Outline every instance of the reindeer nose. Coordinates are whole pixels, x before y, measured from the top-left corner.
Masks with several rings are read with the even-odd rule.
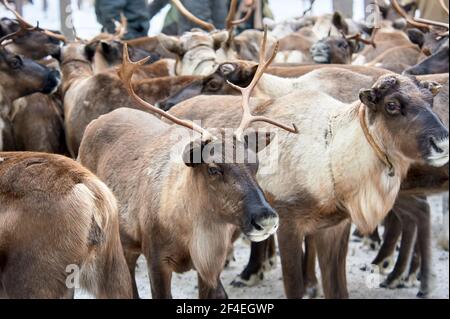
[[[277,231],[279,224],[279,218],[277,213],[273,209],[269,207],[265,207],[257,214],[253,215],[250,221],[251,227],[251,231],[247,235],[251,241],[261,241],[266,239]]]

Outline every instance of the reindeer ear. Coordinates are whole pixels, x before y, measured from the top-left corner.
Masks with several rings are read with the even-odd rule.
[[[367,89],[365,90],[361,90],[359,94],[360,101],[372,110],[375,111],[376,111],[377,108],[378,98],[377,94],[376,89]]]
[[[418,29],[414,28],[415,29],[409,29],[407,32],[409,39],[412,43],[417,44],[421,49],[423,46],[425,41],[425,37],[423,32]]]
[[[421,81],[420,84],[423,88],[429,90],[432,94],[433,96],[437,96],[440,92],[442,88],[442,85],[436,82],[432,81]]]
[[[98,43],[97,41],[95,42],[93,42],[86,45],[84,49],[85,53],[85,57],[86,56],[88,60],[92,62],[92,60],[94,57]]]
[[[229,35],[228,31],[220,31],[212,34],[213,41],[214,47],[215,50],[219,50],[223,43],[224,43],[228,40],[229,36]]]
[[[186,166],[191,167],[196,167],[203,164],[204,163],[203,158],[203,150],[206,144],[207,143],[203,142],[199,139],[197,140],[191,141],[185,148],[182,155],[183,162],[184,162]]]
[[[251,131],[246,132],[244,136],[243,137],[247,148],[251,150],[256,153],[258,153],[264,149],[272,142],[275,137],[275,133],[266,131],[255,131],[257,130]]]
[[[349,27],[345,19],[340,12],[335,12],[333,15],[332,19],[332,23],[337,29],[341,31],[345,34],[348,34],[349,32]]]
[[[109,54],[111,51],[112,47],[109,43],[105,41],[101,41],[100,43],[102,51],[106,54]]]
[[[180,39],[175,37],[165,35],[165,34],[162,33],[157,36],[159,41],[164,48],[173,53],[181,57],[185,54],[185,51],[182,44]]]
[[[233,63],[225,62],[227,63],[222,63],[219,67],[220,72],[224,75],[228,75],[236,71],[236,65]]]

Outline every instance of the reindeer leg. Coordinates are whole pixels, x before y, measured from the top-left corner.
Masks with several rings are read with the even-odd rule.
[[[314,236],[317,250],[318,258],[322,276],[322,284],[325,298],[330,299],[339,299],[348,298],[348,294],[346,276],[346,260],[348,248],[348,244],[350,235],[351,226],[350,221],[346,220],[335,226],[321,230],[316,234]]]
[[[382,245],[377,255],[373,261],[372,260],[372,265],[375,265],[379,267],[381,273],[383,273],[392,266],[393,262],[393,256],[395,249],[397,243],[401,233],[401,225],[400,221],[393,211],[390,211],[388,215],[385,220],[385,231],[383,236],[384,238]]]
[[[381,241],[381,239],[379,235],[378,227],[377,227],[374,232],[373,232],[367,237],[364,240],[365,245],[369,247],[371,250],[375,250],[379,249]]]
[[[421,262],[419,243],[419,240],[416,240],[416,242],[413,254],[411,260],[410,267],[407,279],[405,281],[405,285],[408,287],[413,287],[418,280],[419,276],[419,270]]]
[[[125,249],[125,257],[127,264],[131,277],[132,286],[133,290],[133,298],[135,299],[139,299],[139,293],[137,287],[136,279],[135,276],[135,272],[137,261],[140,255],[140,254],[134,252],[126,251]]]
[[[420,271],[420,279],[421,283],[419,293],[418,291],[417,297],[422,298],[428,298],[431,293],[432,287],[431,264],[431,218],[430,207],[425,197],[420,200],[420,206],[417,208],[421,211],[417,211],[416,215],[418,219],[418,223],[417,225],[418,229],[417,240],[419,248],[421,262]]]
[[[172,299],[171,287],[172,271],[169,266],[164,264],[157,256],[151,256],[154,258],[150,258],[150,256],[146,256],[148,266],[149,270],[149,276],[151,285],[152,297],[154,299]]]
[[[198,276],[199,299],[228,299],[228,296],[224,288],[220,279],[219,277],[217,280],[217,284],[215,288],[210,287],[201,277],[198,273]]]
[[[289,221],[281,221],[278,236],[278,242],[280,253],[283,277],[284,287],[287,298],[292,299],[299,299],[303,298],[305,291],[305,287],[303,277],[302,263],[303,259],[303,253],[302,244],[304,236],[303,235],[296,225],[289,224]]]
[[[251,243],[251,250],[249,262],[243,271],[238,277],[234,279],[231,285],[238,288],[243,287],[249,287],[254,286],[264,279],[264,265],[268,243],[269,239],[258,243],[254,242]]]
[[[304,265],[304,277],[307,295],[311,298],[317,298],[319,292],[318,281],[316,275],[316,261],[317,253],[315,244],[313,236],[305,236],[305,253],[303,265]]]
[[[388,276],[386,280],[380,284],[381,287],[394,289],[402,286],[403,276],[405,272],[407,266],[410,262],[410,260],[415,242],[417,233],[416,221],[412,218],[402,209],[396,209],[395,212],[401,220],[402,224],[402,234],[400,250],[396,263],[392,272]]]

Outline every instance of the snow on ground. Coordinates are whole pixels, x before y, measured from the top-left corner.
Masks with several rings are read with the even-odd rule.
[[[411,299],[416,298],[418,287],[398,289],[393,290],[381,288],[377,285],[384,280],[384,276],[370,273],[360,270],[361,266],[369,264],[376,255],[376,251],[370,251],[360,243],[351,242],[347,260],[347,276],[350,298],[365,299]],[[235,246],[235,254],[236,260],[222,274],[221,279],[228,294],[231,299],[249,298],[254,299],[278,299],[285,298],[282,281],[281,268],[279,258],[276,269],[267,272],[263,281],[255,287],[243,288],[234,288],[230,284],[235,277],[245,266],[248,260],[250,249],[249,245],[240,239]],[[431,298],[449,299],[449,253],[444,251],[437,247],[435,238],[433,238],[433,259],[432,264],[435,288]],[[172,294],[175,299],[194,299],[198,297],[197,284],[197,274],[193,271],[183,274],[174,274],[172,282]],[[151,298],[151,293],[145,258],[140,258],[136,275],[140,297],[146,299]],[[433,229],[437,229],[442,223],[442,201],[440,195],[430,198],[433,216]],[[85,293],[77,291],[76,298],[90,298]]]
[[[376,253],[362,248],[360,243],[351,242],[349,250],[348,263],[348,281],[350,296],[354,298],[415,298],[418,288],[390,290],[379,288],[374,283],[381,282],[381,278],[376,275],[367,273],[360,270],[361,265],[369,263],[374,257]],[[229,285],[236,275],[243,269],[247,262],[249,253],[249,246],[241,241],[238,241],[235,251],[236,259],[222,274],[222,280],[230,298],[284,298],[280,267],[267,273],[264,281],[256,287],[248,288],[235,288]],[[437,248],[434,239],[433,244],[433,263],[436,287],[433,298],[449,298],[449,254]],[[25,5],[24,10],[24,17],[32,23],[39,21],[42,27],[52,29],[60,29],[59,12],[59,1],[49,1],[49,9],[47,13],[42,12],[42,0],[35,0],[33,5]],[[94,9],[87,1],[79,11],[73,0],[72,8],[74,25],[80,38],[90,38],[100,33],[100,26],[96,21]],[[197,279],[194,271],[182,275],[174,274],[172,286],[174,298],[197,298]],[[307,7],[303,0],[270,0],[276,19],[280,21],[298,15]],[[145,261],[141,257],[137,274],[137,280],[140,293],[142,298],[150,298],[151,294]],[[441,203],[439,197],[434,197],[431,201],[433,207],[434,227],[442,224]],[[332,11],[331,0],[320,0],[314,5],[313,13],[320,14]],[[160,31],[167,8],[152,20],[150,34],[155,34]],[[354,5],[355,19],[361,19],[364,14],[363,0],[356,0]],[[5,16],[13,17],[0,5],[0,17]],[[77,292],[77,298],[85,298],[89,296],[81,292]]]

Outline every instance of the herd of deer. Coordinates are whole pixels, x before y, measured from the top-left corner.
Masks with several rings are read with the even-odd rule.
[[[383,285],[394,289],[420,279],[419,297],[429,297],[432,291],[430,209],[425,196],[448,191],[449,132],[448,90],[449,24],[414,19],[394,0],[389,7],[379,7],[383,18],[377,29],[346,19],[339,15],[307,16],[278,24],[267,22],[270,31],[247,30],[236,36],[233,28],[246,19],[235,16],[237,1],[232,0],[226,30],[220,30],[187,12],[180,1],[172,1],[184,15],[206,30],[194,29],[178,38],[162,35],[122,42],[126,21],[119,22],[116,35],[101,34],[92,40],[69,40],[56,31],[45,30],[27,23],[5,0],[1,0],[17,19],[2,18],[0,29],[0,296],[15,298],[72,298],[75,290],[66,284],[69,264],[79,267],[79,285],[100,298],[139,298],[134,274],[139,255],[146,256],[153,298],[171,298],[171,273],[197,270],[199,298],[227,298],[220,276],[232,253],[234,241],[242,234],[252,241],[249,264],[233,283],[237,286],[257,284],[266,268],[275,266],[277,235],[286,297],[299,298],[317,293],[316,258],[320,269],[325,298],[347,298],[346,260],[352,222],[360,233],[377,239],[376,227],[384,223],[385,230],[379,254],[372,263],[383,269],[389,268],[400,235],[401,241],[398,259]],[[244,161],[237,160],[238,151],[243,149]]]

